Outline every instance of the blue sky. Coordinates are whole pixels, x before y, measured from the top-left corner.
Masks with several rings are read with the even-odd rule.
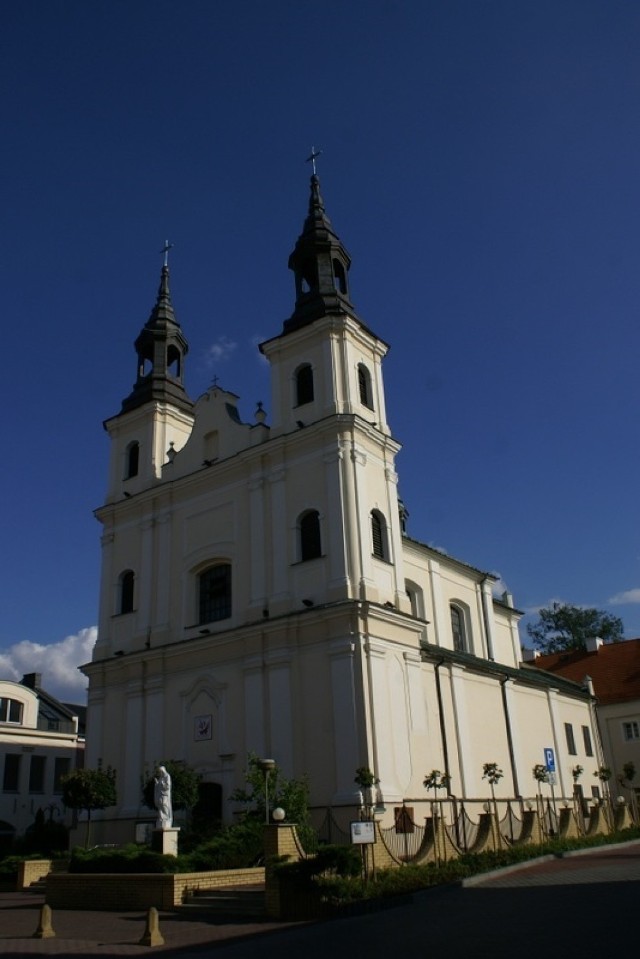
[[[10,679],[40,668],[51,691],[80,698],[74,666],[88,657],[97,618],[100,528],[92,513],[105,495],[108,445],[101,421],[117,412],[135,379],[133,342],[154,303],[165,237],[170,239],[173,306],[191,346],[186,369],[187,389],[195,399],[217,374],[222,386],[239,394],[242,417],[251,420],[257,399],[270,406],[269,380],[255,343],[277,334],[293,307],[294,287],[286,263],[306,213],[311,144],[324,150],[318,167],[329,216],[352,256],[351,294],[361,318],[392,347],[384,366],[389,422],[404,447],[397,464],[411,535],[503,577],[521,609],[531,610],[555,600],[606,608],[623,618],[627,637],[640,636],[640,545],[638,541],[637,442],[640,264],[640,4],[615,0],[415,0],[411,2],[271,0],[153,0],[15,0],[4,5],[0,49],[2,150],[0,178],[4,425],[2,430],[3,590],[0,630],[0,672]]]

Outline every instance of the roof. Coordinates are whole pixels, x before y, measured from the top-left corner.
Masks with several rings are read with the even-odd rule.
[[[526,662],[518,667],[512,667],[495,661],[482,658],[470,653],[452,650],[422,641],[420,647],[423,661],[437,661],[458,664],[480,672],[489,674],[503,678],[508,678],[519,682],[538,687],[546,687],[556,689],[568,695],[584,699],[588,695],[581,685],[570,680],[570,678],[530,668],[531,664]]]
[[[581,683],[587,675],[592,678],[595,695],[601,704],[606,705],[640,699],[640,639],[631,639],[614,643],[603,644],[594,653],[583,650],[576,650],[538,656],[530,665]]]

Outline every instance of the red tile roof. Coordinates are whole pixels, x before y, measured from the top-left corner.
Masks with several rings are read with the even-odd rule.
[[[640,638],[601,645],[596,652],[588,652],[581,650],[542,655],[527,664],[562,676],[581,684],[587,674],[593,681],[594,691],[597,698],[602,705],[640,699]]]

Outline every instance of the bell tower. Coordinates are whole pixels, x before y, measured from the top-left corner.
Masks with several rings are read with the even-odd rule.
[[[327,575],[323,601],[346,598],[387,602],[400,609],[405,605],[402,540],[394,464],[399,445],[392,437],[387,421],[382,366],[388,347],[359,317],[351,299],[349,276],[351,258],[326,213],[317,174],[311,175],[308,213],[288,263],[295,280],[295,303],[293,313],[284,322],[281,334],[259,346],[272,367],[272,414],[271,441],[281,437],[286,446],[288,496],[299,525],[308,513],[318,513],[322,554],[327,556]],[[322,594],[316,582],[314,596]]]
[[[137,359],[137,376],[132,391],[123,401],[120,413],[106,421],[104,425],[112,440],[109,488],[106,502],[112,502],[140,491],[158,479],[170,449],[180,450],[190,434],[193,423],[193,405],[184,388],[184,359],[188,351],[188,344],[174,313],[169,286],[169,269],[165,253],[165,261],[162,268],[157,298],[148,320],[134,343]]]
[[[326,212],[318,176],[314,173],[311,178],[308,213],[288,263],[295,280],[295,304],[293,313],[284,323],[281,335],[262,344],[260,348],[272,364],[272,396],[273,436],[280,430],[287,432],[331,414],[344,413],[361,415],[385,435],[390,433],[387,423],[381,362],[389,347],[369,329],[358,316],[350,298],[349,282],[350,256],[334,229]]]

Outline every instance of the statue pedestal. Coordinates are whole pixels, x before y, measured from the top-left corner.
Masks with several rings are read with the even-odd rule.
[[[178,839],[179,827],[171,827],[163,829],[154,829],[152,835],[152,850],[167,855],[178,856]]]

